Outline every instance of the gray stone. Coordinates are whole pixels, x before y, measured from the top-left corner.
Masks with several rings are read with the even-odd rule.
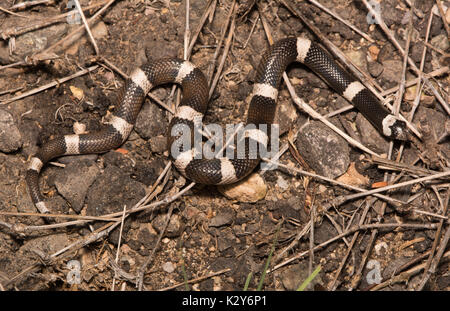
[[[167,138],[166,136],[158,135],[160,136],[153,137],[149,140],[151,151],[157,153],[162,153],[167,150]]]
[[[288,132],[291,128],[297,119],[297,112],[291,100],[287,101],[282,101],[278,108],[276,113],[276,117],[277,123],[279,127],[279,135],[281,135]]]
[[[386,60],[382,62],[382,64],[384,69],[382,74],[381,77],[382,79],[387,81],[390,82],[398,83],[399,82],[401,77],[402,67],[403,66],[402,61],[398,60]]]
[[[87,214],[97,216],[122,211],[125,204],[129,208],[133,207],[145,194],[145,185],[142,184],[132,179],[129,175],[125,174],[115,166],[111,165],[106,167],[103,173],[96,178],[89,190],[86,198],[87,210]]]
[[[300,131],[296,143],[299,152],[311,168],[313,168],[316,173],[330,178],[334,178],[339,176],[346,172],[350,162],[349,154],[350,150],[347,142],[330,129],[318,121],[312,121],[304,126]]]
[[[296,264],[289,267],[287,269],[280,273],[280,278],[283,285],[286,290],[294,291],[307,279],[309,275],[308,270],[308,263],[302,263],[300,264]],[[305,289],[307,291],[311,291],[314,289],[314,285],[322,282],[320,274],[318,274],[308,285]]]
[[[30,32],[24,34],[16,37],[15,45],[14,54],[22,57],[37,52],[41,51],[45,49],[45,47],[49,46],[64,35],[67,31],[70,26],[66,23],[61,23],[47,27]],[[25,18],[25,24],[29,22]],[[16,28],[19,25],[15,25]]]
[[[222,226],[231,224],[234,216],[231,212],[219,212],[217,215],[210,219],[209,226],[214,227],[220,227]]]
[[[67,233],[53,233],[53,234],[35,238],[28,239],[19,249],[19,253],[24,254],[29,252],[34,253],[35,249],[43,253],[43,254],[50,255],[58,251],[63,248],[69,244],[68,237]]]
[[[387,152],[388,145],[388,141],[383,135],[378,132],[375,128],[362,114],[358,113],[355,122],[358,130],[361,135],[361,141],[363,145],[374,151],[379,153],[383,153]]]
[[[160,135],[165,135],[168,127],[168,123],[167,118],[163,109],[158,106],[154,103],[146,102],[143,106],[139,114],[134,128],[141,138],[147,140],[152,137]]]
[[[375,78],[379,77],[382,73],[384,69],[383,65],[378,62],[368,62],[367,67],[368,70],[371,76]]]
[[[172,238],[177,237],[181,234],[185,227],[183,222],[181,221],[181,217],[177,214],[172,214],[169,222],[166,228],[164,235],[166,237]],[[152,222],[152,226],[159,232],[161,232],[164,228],[164,226],[167,220],[166,215],[167,214],[158,214]]]
[[[13,119],[12,115],[6,110],[0,109],[0,151],[7,153],[13,152],[17,150],[22,146],[23,142],[21,134]]]
[[[176,267],[172,262],[169,261],[164,263],[163,262],[162,267],[163,271],[168,272],[166,273],[170,273],[174,272]]]
[[[76,212],[80,212],[82,208],[89,188],[97,177],[100,171],[95,163],[87,160],[82,161],[71,162],[63,169],[61,173],[56,175],[55,181],[55,185],[59,193],[69,202],[71,206]]]

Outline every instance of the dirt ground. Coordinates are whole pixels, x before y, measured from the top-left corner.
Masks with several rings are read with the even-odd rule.
[[[242,290],[250,274],[249,290],[256,289],[270,256],[269,272],[265,276],[262,290],[295,290],[319,264],[322,269],[307,289],[314,290],[450,290],[450,280],[448,204],[450,191],[448,175],[425,182],[415,183],[381,194],[407,203],[401,206],[374,196],[346,197],[358,192],[315,178],[293,173],[281,168],[265,171],[258,169],[246,188],[263,195],[250,201],[239,188],[233,196],[214,186],[196,185],[178,197],[173,197],[191,183],[171,167],[165,174],[164,169],[170,160],[164,143],[171,112],[147,97],[131,136],[120,148],[98,155],[68,156],[55,159],[40,173],[40,185],[54,219],[37,216],[23,180],[27,162],[43,143],[59,134],[71,134],[80,127],[90,132],[100,129],[116,105],[116,97],[125,80],[118,70],[126,73],[150,60],[165,57],[183,57],[187,5],[181,0],[117,0],[102,13],[92,29],[98,52],[87,35],[75,37],[71,41],[66,37],[81,24],[77,16],[69,16],[52,25],[22,33],[21,28],[45,21],[74,7],[74,3],[58,0],[21,10],[0,10],[0,290],[112,290],[134,291],[143,268],[143,290]],[[449,36],[441,16],[429,13],[436,1],[419,1],[412,14],[406,0],[381,1],[381,16],[401,47],[406,48],[410,29],[409,57],[416,67],[421,68],[423,49],[427,47],[422,69],[429,81],[417,94],[416,71],[409,65],[403,76],[403,58],[393,42],[373,20],[362,2],[346,0],[319,1],[369,37],[365,38],[308,1],[287,1],[357,66],[371,86],[393,105],[397,95],[396,89],[404,76],[407,83],[399,109],[407,119],[414,112],[412,122],[423,137],[403,144],[394,142],[391,160],[385,163],[374,162],[371,155],[347,143],[333,132],[298,108],[290,96],[285,83],[280,86],[278,116],[282,145],[289,146],[279,159],[280,163],[366,189],[404,182],[448,171],[450,157],[448,105],[449,93]],[[274,40],[290,36],[303,36],[324,43],[280,1],[237,1],[235,11],[231,0],[218,0],[198,34],[190,58],[208,77],[217,71],[224,51],[229,48],[205,118],[205,123],[229,124],[244,121],[256,68],[263,52],[269,45],[263,22],[267,25]],[[302,64],[291,64],[287,72],[298,96],[323,116],[349,104],[322,80]],[[356,110],[351,109],[328,118],[333,124],[378,154],[388,157],[389,144]],[[210,3],[205,0],[191,0],[189,12],[190,35],[194,36]],[[172,108],[177,96],[171,84],[154,89],[151,94]],[[138,204],[149,193],[152,199],[146,205],[159,202],[154,208],[128,215],[121,227],[121,212]],[[81,6],[101,4],[84,12],[88,19],[108,2],[82,0]],[[86,216],[102,216],[117,212],[113,219],[86,222]],[[9,100],[50,83],[54,86],[13,101]],[[0,0],[0,8],[10,9],[16,1]],[[88,68],[92,70],[66,81],[62,79]],[[220,41],[220,55],[214,56]],[[442,1],[444,7],[450,7],[450,2]],[[389,183],[382,182],[386,172]]]

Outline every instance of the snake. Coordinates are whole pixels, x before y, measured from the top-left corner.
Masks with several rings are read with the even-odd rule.
[[[303,37],[290,37],[279,40],[265,51],[257,68],[247,113],[246,126],[241,136],[242,145],[228,156],[208,158],[198,156],[198,148],[184,144],[186,139],[181,139],[180,133],[187,129],[192,131],[188,140],[192,140],[196,126],[206,112],[209,99],[208,83],[202,71],[189,61],[175,58],[164,58],[150,61],[134,69],[122,87],[117,98],[117,104],[108,123],[103,126],[101,130],[92,133],[63,135],[57,136],[43,144],[35,155],[30,158],[25,178],[32,201],[41,212],[49,212],[39,188],[39,174],[43,166],[51,159],[64,155],[100,153],[117,148],[125,142],[133,128],[136,119],[147,94],[153,88],[161,84],[174,83],[181,85],[182,99],[173,118],[168,125],[167,143],[173,163],[179,172],[187,178],[196,183],[214,185],[231,184],[241,180],[252,172],[260,162],[259,151],[267,147],[269,140],[269,131],[261,129],[263,125],[272,125],[274,121],[278,91],[282,76],[288,65],[293,62],[300,62],[326,81],[336,92],[347,100],[372,123],[377,130],[390,139],[404,141],[408,139],[408,130],[405,122],[392,114],[384,107],[373,93],[335,61],[318,43]]]

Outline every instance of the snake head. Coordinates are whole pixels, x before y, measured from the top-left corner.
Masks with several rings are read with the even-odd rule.
[[[405,122],[392,115],[387,115],[383,120],[382,122],[383,126],[383,134],[391,138],[396,140],[405,141],[409,140],[409,132],[408,130]]]

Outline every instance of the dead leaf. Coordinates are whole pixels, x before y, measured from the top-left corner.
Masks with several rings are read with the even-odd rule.
[[[356,169],[355,162],[351,162],[349,167],[347,171],[336,180],[350,185],[357,186],[367,186],[369,183],[369,178],[365,176],[360,174]]]

